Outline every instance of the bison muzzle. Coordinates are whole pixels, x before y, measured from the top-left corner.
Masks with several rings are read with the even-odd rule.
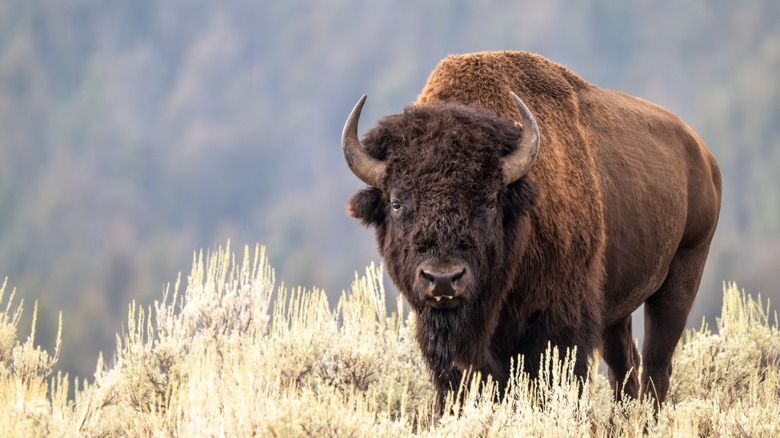
[[[536,55],[520,52],[494,52],[446,57],[431,74],[417,101],[402,113],[385,117],[360,140],[357,131],[365,96],[356,104],[344,127],[341,149],[351,171],[369,186],[349,200],[349,214],[375,229],[378,246],[391,278],[417,317],[416,337],[441,396],[458,385],[465,372],[476,371],[493,376],[502,388],[508,382],[512,360],[524,354],[523,368],[533,376],[539,373],[541,355],[549,344],[576,348],[575,373],[585,380],[591,353],[600,347],[616,397],[649,395],[662,403],[668,391],[672,356],[694,300],[720,210],[721,181],[717,164],[699,137],[673,114],[647,101],[590,85],[565,68]],[[645,303],[645,336],[642,377],[638,375],[640,357],[632,336],[631,313]]]

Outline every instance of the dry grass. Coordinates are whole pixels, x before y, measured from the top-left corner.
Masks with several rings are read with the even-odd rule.
[[[0,290],[0,382],[0,436],[407,436],[768,436],[780,436],[780,337],[776,315],[770,320],[767,306],[740,291],[732,284],[725,287],[723,313],[714,332],[706,326],[688,332],[678,348],[668,403],[655,420],[650,405],[634,402],[614,405],[605,377],[594,371],[584,391],[580,391],[569,362],[557,362],[553,351],[547,357],[549,373],[534,381],[516,374],[502,403],[493,403],[494,386],[462,388],[460,396],[449,398],[453,415],[434,416],[434,394],[413,337],[414,323],[407,313],[388,313],[381,270],[371,265],[353,284],[351,292],[342,296],[335,310],[329,308],[324,292],[277,287],[263,249],[246,250],[238,261],[227,246],[205,257],[197,255],[183,291],[179,280],[152,308],[130,305],[126,329],[117,339],[117,350],[108,363],[99,357],[93,383],[75,381],[75,399],[67,398],[70,383],[66,376],[51,374],[59,352],[59,340],[53,355],[34,346],[33,334],[24,343],[16,340],[16,327],[23,308]]]

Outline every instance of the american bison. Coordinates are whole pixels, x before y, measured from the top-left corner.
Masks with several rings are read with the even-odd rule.
[[[512,359],[524,354],[524,369],[535,376],[539,371],[541,355],[549,344],[576,348],[575,374],[585,379],[592,350],[599,348],[609,368],[609,379],[617,397],[649,395],[663,403],[669,387],[672,355],[696,295],[720,210],[721,182],[717,163],[699,137],[672,113],[650,102],[589,84],[564,67],[533,54],[518,52],[491,52],[446,57],[431,74],[417,101],[400,114],[383,117],[360,141],[356,131],[365,96],[356,104],[343,129],[342,150],[351,171],[369,187],[351,197],[348,213],[374,229],[379,249],[392,279],[416,315],[416,339],[431,369],[439,395],[458,385],[464,373],[478,370],[505,386]],[[640,357],[632,337],[631,313],[644,303],[645,335],[641,384],[637,374]]]

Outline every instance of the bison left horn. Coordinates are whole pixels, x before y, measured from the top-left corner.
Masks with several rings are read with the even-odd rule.
[[[502,163],[504,180],[504,184],[508,185],[518,180],[528,172],[535,161],[539,150],[539,132],[537,124],[533,116],[527,107],[523,102],[514,92],[509,92],[516,105],[520,115],[520,125],[522,133],[515,150],[502,159]]]
[[[346,161],[351,171],[361,180],[371,187],[382,189],[386,170],[386,164],[380,160],[375,159],[368,154],[360,142],[357,131],[360,115],[367,96],[363,95],[354,107],[347,120],[342,133],[342,150]]]

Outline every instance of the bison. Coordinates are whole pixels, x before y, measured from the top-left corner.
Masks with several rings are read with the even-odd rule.
[[[348,213],[373,229],[390,277],[416,316],[416,339],[430,368],[440,397],[473,370],[492,376],[503,388],[509,377],[511,360],[523,354],[525,371],[538,375],[541,355],[549,344],[576,348],[574,373],[585,380],[591,353],[599,347],[617,398],[652,396],[660,406],[668,392],[672,356],[695,298],[720,212],[721,183],[718,165],[700,138],[683,122],[662,107],[620,92],[595,87],[562,66],[534,54],[519,52],[489,52],[446,57],[434,70],[416,101],[400,114],[383,117],[360,141],[357,131],[364,95],[351,112],[343,129],[342,150],[350,170],[368,186],[349,199]],[[644,303],[645,322],[641,386],[638,372],[640,357],[632,336],[631,313]]]

